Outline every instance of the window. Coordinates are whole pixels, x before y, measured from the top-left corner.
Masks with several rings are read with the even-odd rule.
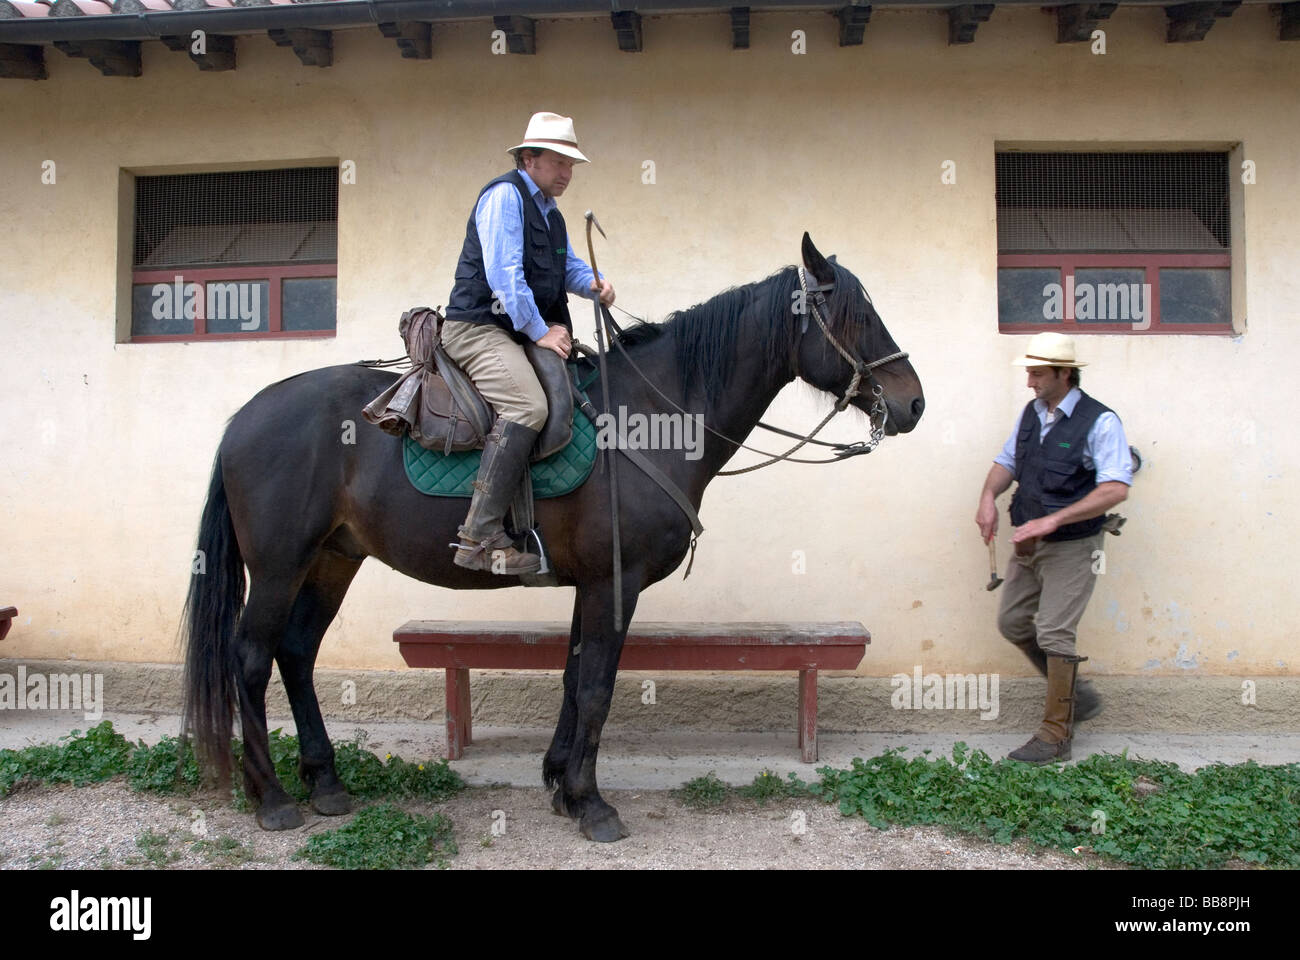
[[[1228,153],[1222,152],[1101,153],[1000,152],[996,155],[999,329],[1007,334],[1053,330],[1069,333],[1232,333],[1232,320]]]
[[[158,341],[333,336],[336,328],[337,219],[337,167],[303,168],[135,177],[130,340],[139,342]]]

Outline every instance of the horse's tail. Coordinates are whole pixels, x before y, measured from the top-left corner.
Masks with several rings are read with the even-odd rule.
[[[234,635],[244,607],[245,587],[244,564],[235,533],[222,476],[221,456],[217,454],[201,523],[189,590],[182,617],[182,631],[185,653],[182,737],[194,736],[196,756],[209,772],[215,771],[218,783],[225,788],[234,763],[231,742],[237,699],[234,658]]]

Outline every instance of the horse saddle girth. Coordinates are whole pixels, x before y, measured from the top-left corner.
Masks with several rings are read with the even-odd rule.
[[[446,353],[439,338],[442,317],[435,309],[417,308],[404,313],[398,326],[414,366],[362,410],[366,420],[395,435],[409,434],[420,445],[433,452],[445,454],[481,448],[498,415],[467,375]],[[547,458],[566,446],[572,438],[573,390],[564,359],[554,352],[530,342],[523,347],[547,398],[548,416],[530,455],[533,462]]]

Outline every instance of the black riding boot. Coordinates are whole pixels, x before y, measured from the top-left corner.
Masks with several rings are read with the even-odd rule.
[[[469,512],[463,526],[459,529],[460,539],[454,561],[460,567],[509,575],[535,573],[540,570],[541,558],[535,554],[518,552],[504,528],[504,518],[519,485],[528,469],[529,459],[539,431],[499,418],[486,439]]]

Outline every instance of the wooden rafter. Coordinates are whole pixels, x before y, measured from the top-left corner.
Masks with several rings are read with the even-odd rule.
[[[976,31],[980,23],[987,22],[994,11],[994,4],[966,4],[949,9],[949,45],[972,43],[975,38]]]

